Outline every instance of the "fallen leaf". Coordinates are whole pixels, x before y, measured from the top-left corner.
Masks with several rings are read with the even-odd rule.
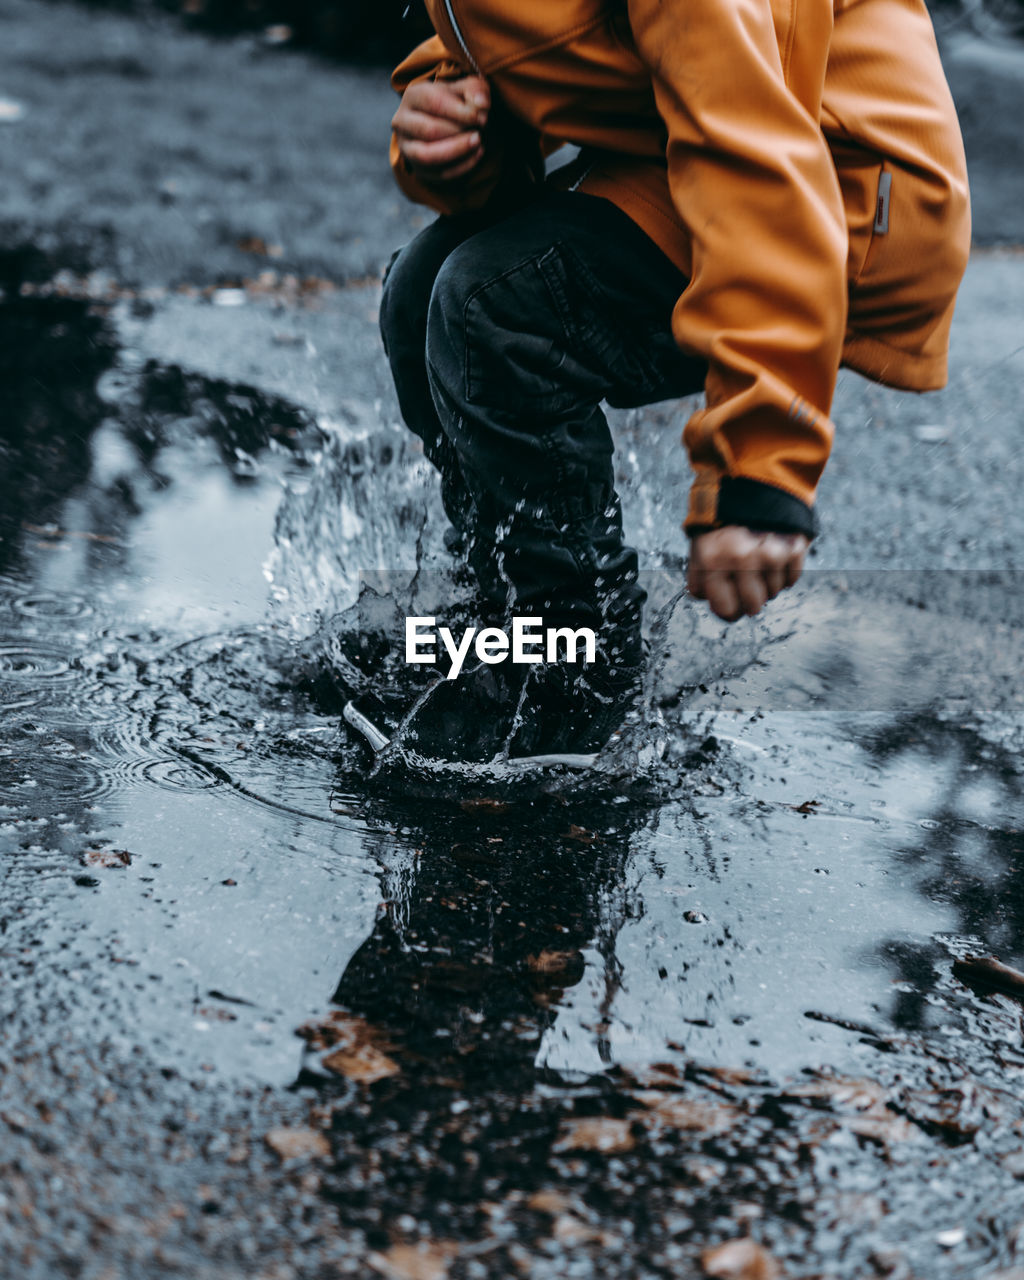
[[[605,1233],[599,1229],[568,1213],[557,1216],[552,1228],[552,1235],[555,1240],[568,1247],[577,1247],[584,1244],[605,1240]]]
[[[881,1146],[887,1146],[893,1142],[910,1141],[920,1137],[920,1130],[906,1118],[896,1115],[889,1110],[885,1114],[842,1118],[842,1126],[858,1136],[874,1142]]]
[[[488,813],[503,814],[509,811],[512,807],[508,802],[488,797],[478,797],[476,798],[468,798],[460,801],[460,808],[469,813]]]
[[[591,844],[599,839],[597,834],[575,824],[570,824],[569,830],[563,836],[564,839],[569,839],[587,845]]]
[[[331,1050],[321,1061],[321,1065],[327,1070],[356,1082],[368,1084],[398,1074],[401,1068],[389,1055],[390,1043],[382,1033],[363,1018],[337,1010],[321,1021],[306,1024],[298,1029],[298,1033],[314,1050]]]
[[[872,1080],[840,1077],[822,1077],[816,1080],[788,1089],[783,1098],[827,1107],[837,1124],[858,1136],[882,1145],[910,1140],[920,1137],[920,1129],[902,1115],[896,1113],[890,1105],[890,1095],[883,1086]]]
[[[562,1192],[554,1190],[541,1190],[531,1195],[526,1202],[526,1207],[534,1211],[555,1216],[570,1212],[578,1207],[578,1200]]]
[[[696,1131],[708,1134],[719,1134],[727,1131],[743,1118],[739,1109],[726,1103],[711,1099],[693,1099],[674,1093],[655,1090],[641,1090],[636,1095],[637,1101],[643,1104],[644,1110],[633,1115],[646,1127],[663,1127],[684,1131]]]
[[[564,1122],[559,1137],[551,1150],[556,1153],[573,1150],[593,1151],[602,1154],[612,1154],[630,1151],[634,1148],[635,1142],[631,1130],[632,1120],[603,1117],[590,1117]]]
[[[730,1241],[704,1251],[700,1257],[705,1274],[715,1280],[778,1280],[783,1275],[779,1263],[759,1244],[748,1237]]]
[[[387,1055],[368,1043],[351,1049],[342,1049],[336,1050],[322,1059],[322,1064],[327,1070],[356,1082],[369,1084],[400,1073],[400,1069],[397,1063]]]
[[[269,1131],[265,1136],[265,1142],[283,1161],[300,1160],[327,1157],[330,1153],[330,1146],[323,1134],[311,1129],[282,1127]]]
[[[900,1097],[902,1108],[916,1124],[930,1130],[939,1130],[946,1135],[961,1141],[969,1140],[982,1130],[989,1135],[1000,1129],[1021,1130],[1017,1100],[1008,1093],[969,1081],[951,1087],[933,1090],[906,1090]]]
[[[826,1076],[785,1090],[784,1097],[830,1104],[832,1108],[838,1110],[873,1111],[886,1104],[888,1095],[884,1087],[874,1081],[867,1079]]]
[[[685,1083],[685,1076],[676,1064],[671,1062],[656,1062],[653,1063],[632,1064],[622,1069],[622,1074],[625,1081],[631,1085],[652,1089],[663,1088],[682,1089]]]
[[[450,1264],[458,1254],[458,1246],[452,1242],[421,1241],[415,1244],[396,1244],[385,1252],[372,1254],[366,1259],[370,1266],[388,1280],[447,1280]]]
[[[82,857],[82,865],[111,869],[122,869],[131,865],[132,861],[132,856],[129,851],[121,849],[92,849],[85,852]]]
[[[714,1081],[724,1085],[736,1088],[756,1084],[760,1078],[758,1072],[748,1069],[720,1066],[702,1066],[696,1069],[702,1079],[709,1077]],[[705,1080],[709,1088],[716,1088],[717,1084],[712,1084],[710,1080]],[[675,1046],[670,1043],[669,1047],[683,1051],[682,1046]]]
[[[529,969],[535,973],[546,974],[563,974],[577,967],[580,959],[580,952],[576,950],[561,951],[548,949],[544,949],[537,954],[528,956],[526,962]]]

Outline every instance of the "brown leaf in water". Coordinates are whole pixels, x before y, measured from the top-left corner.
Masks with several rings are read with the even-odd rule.
[[[884,1087],[877,1082],[867,1079],[824,1076],[809,1082],[788,1088],[783,1097],[830,1104],[834,1110],[869,1112],[885,1105],[888,1095]]]
[[[330,1153],[330,1146],[323,1134],[311,1129],[282,1127],[269,1131],[265,1136],[265,1142],[283,1161],[300,1160],[327,1157]]]
[[[723,1066],[703,1066],[699,1068],[699,1076],[712,1088],[717,1087],[712,1081],[728,1086],[736,1088],[754,1084],[760,1079],[759,1074],[753,1070]],[[683,1051],[682,1046],[677,1046],[670,1044],[669,1048],[678,1048]]]
[[[493,798],[485,797],[468,798],[460,801],[460,808],[469,813],[486,813],[503,814],[508,812],[512,807],[508,802]]]
[[[627,1119],[617,1119],[605,1117],[589,1117],[567,1121],[562,1125],[559,1137],[551,1151],[558,1153],[569,1151],[592,1151],[601,1154],[616,1154],[632,1150],[636,1144],[631,1131],[632,1120]]]
[[[890,1105],[890,1093],[880,1084],[872,1080],[826,1076],[788,1089],[783,1096],[787,1099],[802,1101],[827,1107],[836,1124],[865,1139],[886,1146],[891,1143],[911,1140],[921,1136],[919,1129],[902,1115],[897,1114]]]
[[[396,1244],[386,1251],[372,1254],[367,1258],[368,1264],[387,1280],[446,1280],[451,1263],[457,1255],[458,1247],[455,1243],[444,1241],[422,1241],[415,1244],[405,1243]]]
[[[640,1090],[635,1096],[645,1109],[641,1112],[633,1113],[633,1118],[638,1119],[647,1129],[661,1127],[684,1131],[695,1131],[709,1134],[719,1134],[727,1131],[743,1119],[740,1109],[714,1099],[688,1098],[677,1093],[654,1090]]]
[[[579,1205],[578,1199],[556,1190],[550,1189],[535,1192],[526,1201],[526,1207],[537,1212],[548,1214],[554,1217],[574,1211]]]
[[[597,834],[575,824],[570,824],[568,831],[564,833],[562,838],[572,840],[582,844],[588,845],[593,843],[599,839]]]
[[[847,1117],[842,1118],[843,1127],[863,1138],[885,1147],[894,1142],[911,1141],[921,1136],[920,1131],[912,1122],[887,1110],[884,1114]]]
[[[685,1075],[673,1062],[655,1062],[657,1063],[633,1064],[621,1069],[622,1076],[625,1082],[632,1086],[654,1089],[682,1089],[685,1085]]]
[[[544,974],[563,974],[576,968],[579,962],[580,954],[578,950],[559,951],[545,948],[535,955],[529,955],[526,961],[528,968],[535,973]]]
[[[779,1280],[783,1273],[777,1261],[757,1242],[748,1238],[729,1241],[704,1251],[701,1256],[701,1262],[706,1276],[719,1280]]]
[[[969,1140],[982,1130],[988,1135],[999,1129],[1021,1132],[1024,1128],[1018,1118],[1019,1110],[1017,1100],[1008,1093],[968,1080],[951,1087],[932,1090],[909,1090],[901,1094],[901,1103],[909,1118],[926,1129],[937,1130],[959,1140]]]
[[[570,1214],[566,1213],[558,1216],[552,1226],[552,1235],[555,1240],[569,1248],[578,1247],[585,1244],[605,1241],[607,1237],[604,1231]]]
[[[400,1068],[394,1060],[370,1044],[364,1044],[351,1049],[342,1049],[336,1050],[322,1059],[322,1065],[327,1069],[352,1081],[369,1084],[400,1073]]]
[[[369,1084],[400,1073],[400,1067],[389,1054],[391,1044],[382,1033],[363,1018],[340,1010],[334,1010],[323,1020],[305,1024],[298,1029],[298,1034],[315,1050],[331,1050],[321,1061],[321,1065],[327,1070],[356,1082]]]
[[[121,849],[92,849],[86,851],[82,857],[82,863],[87,866],[111,869],[122,869],[131,865],[133,857],[129,851]]]

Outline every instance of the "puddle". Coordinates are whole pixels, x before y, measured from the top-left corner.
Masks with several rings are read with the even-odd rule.
[[[868,1250],[904,1244],[917,1207],[886,1170],[906,1137],[905,1181],[953,1176],[916,1142],[955,1131],[904,1090],[966,1079],[1019,1082],[1024,1056],[1018,1006],[968,989],[951,976],[955,958],[981,952],[1024,967],[1020,582],[1011,575],[812,574],[766,625],[719,628],[685,601],[663,614],[649,695],[659,751],[638,787],[629,767],[534,791],[425,797],[371,791],[361,747],[343,736],[322,675],[347,638],[332,618],[355,600],[366,570],[420,592],[450,572],[430,479],[407,441],[365,416],[327,430],[284,401],[120,352],[103,316],[84,302],[9,300],[0,312],[5,357],[0,565],[0,910],[10,977],[0,1004],[16,1039],[54,1033],[108,1042],[180,1072],[317,1088],[337,1109],[333,1194],[372,1235],[408,1196],[411,1214],[493,1249],[481,1275],[513,1273],[512,1233],[499,1220],[551,1219],[556,1201],[525,1203],[555,1182],[590,1196],[580,1247],[625,1251],[628,1242],[594,1222],[650,1195],[650,1274],[679,1266],[688,1232],[736,1233],[736,1206],[781,1187],[763,1234],[780,1256],[798,1256],[814,1232],[840,1275],[864,1275]],[[950,1187],[935,1192],[915,1255],[935,1277],[1004,1258],[1008,1245],[938,1240],[977,1212],[983,1187],[1005,1194],[992,1215],[1023,1211],[994,1120],[992,1153],[965,1208],[949,1213]],[[677,590],[660,516],[645,505],[651,478],[626,447],[627,506],[644,538],[653,615]],[[357,1145],[381,1147],[391,1181],[383,1208],[351,1185]],[[841,1100],[835,1078],[870,1077],[884,1093],[860,1105]],[[683,1095],[713,1109],[691,1123],[650,1120]],[[587,1170],[621,1148],[622,1168],[595,1193]],[[812,1170],[828,1191],[815,1212],[800,1200]],[[889,1198],[884,1215],[863,1201],[872,1178]],[[424,1170],[442,1159],[443,1190]],[[591,1141],[576,1121],[606,1124]],[[1004,1127],[1014,1145],[1024,1111]]]

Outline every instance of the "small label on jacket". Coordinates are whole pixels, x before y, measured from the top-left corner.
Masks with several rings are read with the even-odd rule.
[[[884,234],[888,232],[889,226],[889,217],[892,176],[891,172],[883,172],[880,174],[876,206],[876,216],[873,229],[876,234]]]

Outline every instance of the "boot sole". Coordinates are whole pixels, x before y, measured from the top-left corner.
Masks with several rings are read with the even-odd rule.
[[[577,770],[585,770],[593,767],[598,757],[598,752],[586,753],[550,753],[496,760],[490,762],[477,764],[466,762],[441,760],[424,762],[432,764],[456,766],[461,772],[467,770],[493,772],[497,770],[517,772],[526,772],[532,769],[559,767]],[[379,755],[390,745],[391,738],[353,702],[349,700],[343,708],[343,719],[365,739],[375,753]]]

